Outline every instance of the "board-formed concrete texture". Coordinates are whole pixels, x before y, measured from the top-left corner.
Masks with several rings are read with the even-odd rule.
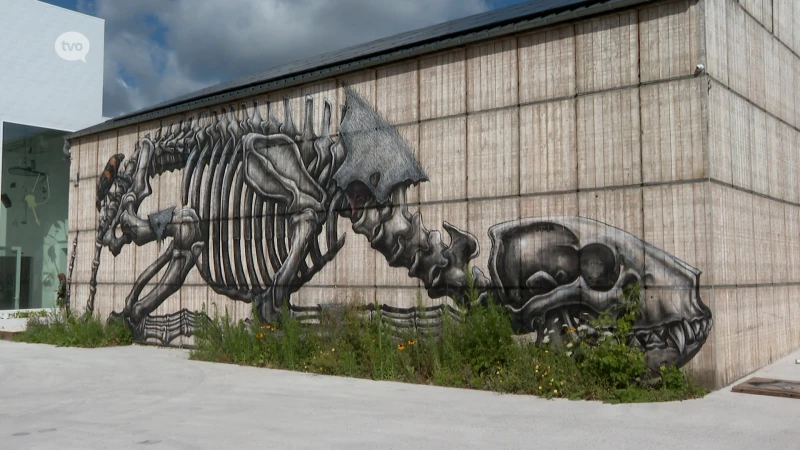
[[[312,323],[325,305],[347,302],[384,310],[389,327],[435,325],[447,311],[458,314],[467,308],[467,279],[510,309],[518,333],[534,333],[537,342],[564,342],[572,328],[615,305],[627,283],[642,284],[641,313],[630,343],[642,347],[652,368],[664,363],[686,365],[707,387],[721,387],[800,346],[800,129],[800,112],[794,112],[800,78],[797,32],[800,10],[790,2],[715,0],[648,1],[638,0],[591,1],[553,0],[526,3],[286,66],[186,96],[70,135],[72,169],[81,179],[70,191],[70,238],[75,241],[69,287],[72,309],[125,319],[141,342],[190,346],[198,311],[227,311],[236,319],[280,320],[280,306],[288,300],[291,314]]]

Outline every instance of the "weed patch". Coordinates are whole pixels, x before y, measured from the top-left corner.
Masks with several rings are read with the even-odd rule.
[[[90,348],[129,345],[133,343],[133,339],[129,329],[120,321],[113,321],[105,322],[94,316],[82,317],[77,317],[56,311],[43,316],[39,315],[30,317],[25,331],[14,336],[15,341],[20,342],[50,344],[58,346],[81,347]]]
[[[588,326],[573,331],[580,338],[560,349],[516,342],[507,309],[488,301],[488,305],[473,306],[461,320],[444,314],[442,327],[435,333],[422,331],[400,335],[384,321],[379,310],[370,320],[361,310],[345,306],[325,310],[316,325],[303,325],[283,310],[284,321],[278,326],[233,321],[228,315],[217,315],[199,327],[195,336],[195,347],[191,352],[192,359],[379,380],[387,380],[561,398],[600,400],[613,403],[667,401],[695,398],[706,394],[683,372],[673,367],[662,367],[658,373],[648,370],[641,349],[627,345],[638,310],[638,288],[627,290],[618,310],[603,314]]]

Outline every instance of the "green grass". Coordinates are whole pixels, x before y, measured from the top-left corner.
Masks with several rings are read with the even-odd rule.
[[[638,306],[638,290],[629,290],[616,319],[610,314],[602,315],[592,326],[607,333],[592,334],[580,329],[580,342],[562,350],[520,343],[515,339],[506,309],[496,305],[472,307],[463,320],[447,318],[441,332],[434,335],[411,334],[397,337],[377,319],[367,320],[355,309],[344,307],[323,315],[318,326],[305,326],[290,318],[276,328],[256,322],[249,324],[232,321],[228,315],[217,316],[198,329],[191,359],[363,378],[487,390],[508,393],[605,401],[610,403],[668,401],[695,398],[706,394],[685,373],[673,367],[663,367],[657,375],[647,370],[642,351],[625,344]]]
[[[15,335],[13,339],[18,342],[50,344],[58,346],[81,347],[90,348],[129,345],[133,344],[133,338],[128,328],[120,321],[105,322],[94,316],[82,317],[69,316],[61,312],[56,311],[43,316],[34,316],[29,318],[25,331]]]

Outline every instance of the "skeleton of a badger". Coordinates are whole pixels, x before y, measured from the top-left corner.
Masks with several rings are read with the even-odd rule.
[[[138,275],[121,312],[113,314],[122,316],[141,337],[153,337],[166,343],[179,335],[192,333],[195,315],[189,310],[158,317],[150,314],[179,289],[193,267],[214,291],[237,301],[255,302],[261,321],[277,321],[284,302],[337,254],[344,244],[344,236],[338,237],[337,224],[340,213],[360,223],[355,231],[367,231],[369,219],[393,217],[388,224],[375,221],[370,237],[374,247],[389,257],[391,264],[405,266],[431,286],[431,296],[457,295],[468,256],[477,254],[477,243],[471,235],[450,231],[465,238],[445,247],[437,234],[424,231],[424,240],[407,241],[409,228],[400,224],[405,221],[421,229],[420,219],[411,217],[403,204],[390,202],[391,195],[400,203],[407,187],[428,180],[404,140],[354,91],[347,87],[339,143],[330,138],[331,104],[325,100],[322,137],[313,132],[313,98],[306,97],[305,122],[302,132],[293,127],[289,100],[284,101],[285,122],[279,123],[268,108],[267,120],[261,120],[257,106],[249,116],[244,106],[237,112],[232,108],[174,125],[140,139],[129,158],[120,153],[111,158],[97,184],[98,222],[87,312],[93,312],[101,250],[107,247],[115,257],[127,244],[146,245],[172,238],[164,252]],[[182,203],[146,216],[139,215],[140,204],[153,193],[149,180],[176,169],[182,171]],[[383,247],[391,242],[404,246],[400,251]],[[291,307],[294,313],[303,313],[302,307]]]
[[[256,107],[251,117],[223,116],[170,128],[161,139],[143,138],[128,161],[121,153],[112,158],[98,184],[97,208],[101,209],[87,312],[92,310],[101,248],[108,247],[115,256],[126,244],[144,245],[171,236],[168,250],[138,276],[121,315],[142,338],[154,337],[168,344],[175,336],[193,333],[195,313],[186,310],[160,317],[149,315],[180,287],[193,266],[214,291],[238,301],[255,302],[261,321],[277,321],[285,301],[337,254],[344,242],[335,229],[339,215],[349,218],[356,233],[363,235],[391,266],[407,268],[409,276],[420,279],[431,298],[450,297],[465,307],[469,262],[481,253],[475,236],[444,222],[451,243],[446,246],[439,231],[425,229],[420,213],[411,214],[407,208],[406,189],[428,179],[403,138],[354,91],[345,86],[346,98],[337,143],[330,136],[331,105],[325,101],[322,137],[313,132],[313,101],[307,98],[303,133],[294,128],[287,100],[283,125],[268,112],[267,121],[261,120]],[[663,289],[647,291],[631,343],[645,349],[652,367],[664,363],[684,364],[701,348],[711,327],[711,313],[699,299],[699,271],[622,230],[589,219],[569,217],[518,220],[495,225],[488,231],[493,243],[489,260],[489,279],[476,267],[470,274],[483,299],[490,293],[513,313],[518,331],[538,333],[537,344],[549,332],[558,344],[582,318],[612,310],[626,284],[639,283]],[[138,215],[139,204],[151,193],[150,178],[175,169],[183,170],[182,206],[169,208],[144,218]],[[403,323],[426,312],[388,308]],[[147,284],[160,272],[165,272],[153,290],[142,295]],[[290,305],[291,313],[303,316],[309,309]],[[232,222],[233,252],[229,252],[228,223]],[[320,236],[326,241],[327,252],[321,253]]]

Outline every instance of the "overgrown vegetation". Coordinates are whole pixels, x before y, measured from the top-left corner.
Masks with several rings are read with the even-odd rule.
[[[284,310],[282,315],[285,319],[277,328],[257,321],[249,324],[233,321],[228,315],[216,316],[198,330],[191,355],[193,359],[380,380],[387,380],[489,390],[510,393],[616,402],[642,402],[679,400],[702,396],[705,392],[675,367],[662,367],[658,374],[648,371],[642,350],[627,345],[638,310],[639,293],[636,287],[626,290],[618,311],[604,313],[598,319],[569,332],[579,335],[577,343],[561,350],[516,341],[506,309],[494,304],[472,307],[462,320],[445,315],[441,333],[397,336],[378,317],[368,321],[354,308],[342,307],[322,313],[319,326],[302,325]],[[476,301],[478,293],[472,288],[469,297]]]
[[[130,345],[134,342],[130,330],[120,321],[105,322],[94,316],[78,317],[59,311],[54,311],[44,315],[36,315],[29,317],[26,330],[14,336],[14,340],[20,342],[50,344],[58,346],[85,347],[89,348]]]

